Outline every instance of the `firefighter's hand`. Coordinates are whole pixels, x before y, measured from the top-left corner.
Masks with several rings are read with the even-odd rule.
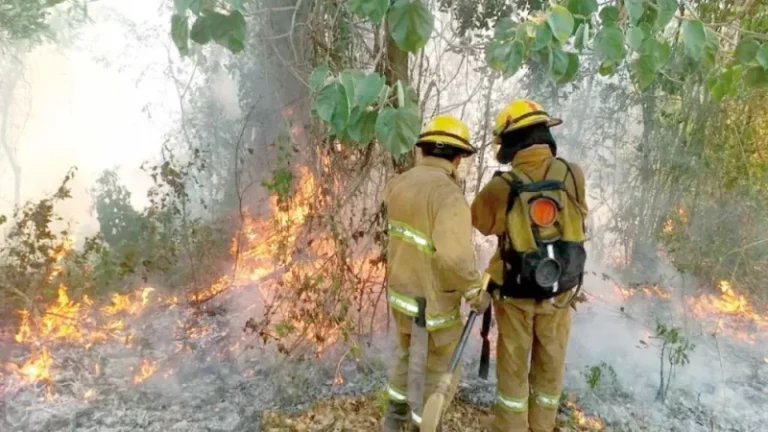
[[[472,299],[469,302],[471,309],[475,311],[480,315],[484,313],[490,307],[492,300],[491,294],[486,291],[487,290],[483,290]]]

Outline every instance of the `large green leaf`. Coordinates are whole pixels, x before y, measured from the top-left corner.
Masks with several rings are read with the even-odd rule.
[[[635,82],[642,91],[649,86],[653,81],[656,74],[657,68],[654,55],[650,54],[643,54],[634,61],[631,66],[632,75]]]
[[[548,23],[546,22],[542,22],[537,26],[536,31],[536,36],[534,41],[531,47],[532,50],[537,51],[541,50],[547,47],[552,39],[552,32]]]
[[[559,48],[554,47],[550,50],[549,57],[549,73],[555,83],[566,74],[569,64],[569,55]]]
[[[339,80],[344,87],[346,96],[347,96],[349,106],[351,107],[355,105],[355,92],[356,82],[357,78],[361,76],[362,72],[358,70],[346,69],[339,76]]]
[[[706,34],[702,22],[697,20],[686,20],[683,24],[683,40],[685,47],[685,51],[688,56],[697,61],[701,60],[706,38]]]
[[[756,53],[756,57],[759,64],[764,68],[768,68],[768,42],[762,44],[762,45]]]
[[[644,0],[625,0],[625,5],[629,14],[630,19],[633,24],[637,24],[642,16],[644,12]]]
[[[644,31],[640,28],[636,27],[630,27],[627,31],[626,36],[628,44],[631,49],[635,51],[640,51],[644,41],[647,36]]]
[[[580,15],[585,17],[589,17],[598,10],[598,4],[597,0],[568,0],[567,7],[570,12],[575,15]]]
[[[356,81],[355,92],[358,105],[362,108],[364,108],[376,101],[385,85],[385,78],[377,73],[371,73]]]
[[[606,6],[599,11],[599,16],[603,24],[612,24],[617,22],[619,17],[619,9],[614,6]]]
[[[601,60],[616,63],[620,62],[625,57],[624,36],[619,27],[613,24],[605,25],[595,37],[594,46]]]
[[[589,29],[589,23],[583,23],[579,25],[574,38],[574,44],[575,48],[581,52],[586,46],[588,41]]]
[[[339,86],[333,112],[331,116],[330,122],[332,125],[332,132],[336,135],[340,135],[346,131],[349,120],[351,107],[349,101],[350,100],[347,94],[345,85],[337,85]]]
[[[720,47],[720,40],[716,32],[715,32],[709,28],[705,28],[705,42],[702,54],[702,64],[705,68],[710,69],[716,66],[717,57]]]
[[[494,39],[508,39],[514,36],[519,26],[511,18],[505,17],[501,17],[496,23],[494,29]]]
[[[338,101],[342,98],[346,101],[346,95],[343,91],[343,87],[337,80],[324,86],[318,93],[313,104],[313,108],[319,118],[325,121],[331,121]]]
[[[572,53],[567,53],[568,57],[568,65],[565,73],[557,80],[557,84],[564,84],[571,81],[577,73],[579,69],[579,55]]]
[[[386,13],[389,6],[389,0],[349,0],[348,4],[351,11],[360,17],[370,19],[373,23],[378,24],[381,22]]]
[[[560,41],[563,42],[569,38],[573,32],[575,23],[574,24],[574,19],[570,12],[565,7],[559,6],[552,7],[547,16],[547,20],[554,36]]]
[[[760,48],[760,44],[753,39],[749,38],[745,38],[740,40],[734,52],[734,59],[738,62],[742,64],[747,64],[753,61],[756,57],[757,53]]]
[[[505,60],[511,48],[511,44],[509,42],[493,39],[486,47],[486,62],[495,70],[499,71],[503,70]]]
[[[330,74],[330,70],[327,66],[323,65],[318,67],[313,70],[309,78],[309,85],[312,90],[318,89],[320,85],[324,83],[327,78]]]
[[[179,52],[182,56],[186,56],[189,52],[189,29],[187,16],[185,15],[173,14],[171,22],[171,33],[172,39]]]
[[[515,74],[521,66],[524,59],[525,47],[521,41],[515,41],[510,44],[510,48],[504,61],[502,70],[505,77],[509,77]]]
[[[190,3],[190,0],[174,0],[174,5],[177,13],[181,15],[185,15],[187,11]]]
[[[211,41],[213,38],[210,27],[210,19],[206,16],[199,16],[195,21],[190,31],[190,38],[195,42],[199,44],[203,45]]]
[[[241,12],[237,10],[228,15],[229,31],[223,42],[217,40],[220,44],[230,50],[231,52],[236,54],[242,51],[245,47],[247,24],[245,19]]]
[[[759,66],[753,66],[748,69],[744,75],[744,82],[750,87],[763,89],[768,87],[768,70]]]
[[[420,113],[415,109],[411,107],[402,107],[398,108],[386,108],[381,111],[376,122],[376,135],[382,147],[394,155],[401,155],[411,150],[417,141],[421,126]]]
[[[397,0],[388,11],[387,18],[388,29],[391,36],[399,48],[409,52],[414,52],[424,47],[429,39],[434,28],[434,17],[421,0]]]
[[[654,40],[655,44],[655,48],[653,52],[655,59],[657,70],[663,68],[667,63],[671,55],[671,47],[668,42],[659,42]]]
[[[350,116],[348,130],[350,136],[354,141],[358,142],[360,146],[366,146],[372,141],[375,135],[375,130],[378,114],[376,111],[367,111],[365,108],[355,107]]]
[[[657,5],[658,5],[658,9],[655,22],[656,28],[661,29],[667,26],[673,18],[675,14],[678,9],[679,5],[677,0],[658,0]]]

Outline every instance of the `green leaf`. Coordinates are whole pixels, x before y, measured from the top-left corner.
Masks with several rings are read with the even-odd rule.
[[[205,16],[199,16],[195,21],[190,31],[190,38],[195,42],[201,45],[203,45],[211,41],[213,38],[210,27],[209,18]]]
[[[625,0],[625,5],[629,14],[630,19],[633,24],[637,24],[642,16],[644,12],[644,0]]]
[[[548,14],[547,21],[554,35],[559,41],[564,42],[570,37],[574,29],[574,19],[570,12],[564,6],[554,6]]]
[[[619,17],[619,9],[614,6],[607,6],[600,10],[599,15],[601,20],[604,25],[609,24],[613,24],[617,22]]]
[[[609,24],[602,28],[595,38],[594,46],[601,60],[616,63],[620,62],[624,58],[625,54],[624,41],[623,34],[619,27],[613,24]]]
[[[385,85],[385,78],[376,73],[370,73],[361,79],[357,80],[355,88],[355,93],[358,105],[363,108],[367,107],[377,99]]]
[[[655,59],[657,70],[660,69],[666,65],[671,55],[671,48],[668,42],[659,42],[654,40],[655,44],[655,48],[653,52]]]
[[[386,13],[389,6],[389,0],[349,0],[348,3],[351,11],[355,14],[363,18],[370,19],[373,23],[378,24],[381,22]]]
[[[323,87],[318,93],[313,104],[313,108],[319,118],[325,121],[330,121],[333,116],[336,104],[340,97],[341,94],[346,100],[346,95],[341,93],[343,87],[336,80]]]
[[[391,153],[396,156],[403,154],[411,150],[417,141],[421,126],[420,113],[416,109],[409,107],[402,107],[400,108],[386,108],[381,111],[376,122],[376,135],[382,147]]]
[[[575,48],[581,52],[586,46],[588,39],[589,26],[586,22],[579,25],[574,38],[574,44]]]
[[[763,89],[768,87],[768,70],[765,69],[759,66],[753,66],[748,69],[744,75],[744,81],[749,87]]]
[[[550,51],[549,60],[549,73],[555,82],[557,81],[565,75],[568,69],[569,63],[569,57],[567,53],[556,47],[552,47]]]
[[[510,48],[504,61],[502,69],[504,77],[509,77],[515,74],[521,66],[524,58],[525,48],[521,41],[515,41],[510,44]]]
[[[656,65],[655,58],[652,54],[644,54],[639,57],[632,63],[631,68],[635,82],[642,91],[651,84],[655,78],[657,69]]]
[[[678,9],[679,5],[677,0],[658,0],[657,3],[659,7],[656,18],[655,23],[657,29],[662,29],[668,25],[673,18],[675,14]]]
[[[518,27],[516,23],[511,18],[505,17],[501,17],[496,23],[494,29],[494,39],[507,39],[512,37],[516,32]]]
[[[727,83],[723,81],[720,77],[712,76],[707,80],[707,84],[710,91],[711,98],[716,102],[720,102],[728,91]]]
[[[373,139],[375,135],[375,130],[378,114],[376,111],[368,111],[357,106],[352,112],[350,117],[348,130],[351,138],[360,144],[360,146],[367,146]]]
[[[616,70],[616,63],[609,61],[602,61],[599,67],[599,73],[601,76],[605,76],[612,75]]]
[[[338,86],[334,108],[331,117],[330,121],[333,127],[332,130],[335,135],[339,135],[346,130],[350,115],[350,107],[349,98],[346,91],[346,87],[337,83]]]
[[[637,27],[632,27],[627,30],[626,38],[627,36],[627,42],[630,48],[635,51],[640,51],[641,48],[646,37],[647,36],[643,30]]]
[[[510,43],[498,40],[493,40],[486,46],[486,62],[495,70],[500,71],[503,69],[505,61],[511,48],[511,44]]]
[[[568,0],[567,7],[570,12],[575,15],[580,15],[585,17],[589,17],[598,10],[598,5],[597,0]]]
[[[702,22],[697,20],[686,20],[683,24],[683,39],[686,54],[694,60],[699,61],[702,57],[704,45],[706,38],[706,34]]]
[[[743,38],[738,44],[734,52],[734,59],[742,64],[747,64],[753,61],[756,57],[757,53],[760,48],[760,44],[754,40],[750,38]]]
[[[579,69],[579,55],[572,53],[567,53],[568,57],[568,65],[565,73],[557,80],[557,84],[564,84],[571,81],[577,73]]]
[[[171,22],[171,33],[172,39],[179,52],[182,56],[186,56],[189,52],[189,31],[188,20],[186,15],[173,14]]]
[[[189,7],[190,1],[191,0],[174,0],[174,5],[177,13],[181,15],[185,15]]]
[[[399,48],[405,51],[414,52],[424,47],[429,39],[434,27],[434,17],[423,3],[419,0],[414,1],[406,0],[397,0],[388,11],[387,18],[388,29],[391,36]]]
[[[710,69],[716,66],[717,55],[720,48],[720,40],[717,34],[709,28],[705,28],[705,42],[703,50],[702,63],[704,67]]]
[[[552,39],[552,32],[548,23],[547,22],[543,22],[537,26],[536,36],[532,46],[531,47],[532,50],[537,51],[541,50],[547,47]]]
[[[339,80],[343,86],[348,100],[348,103],[350,107],[354,105],[355,98],[356,74],[355,72],[359,73],[361,72],[348,69],[342,72],[339,76]]]
[[[767,42],[762,44],[762,45],[757,52],[756,55],[757,60],[760,65],[764,68],[768,68],[768,42]]]
[[[378,103],[380,109],[386,106],[388,100],[390,96],[391,88],[387,85],[386,84],[379,95],[379,99]]]
[[[245,45],[247,25],[244,17],[240,11],[234,11],[228,16],[229,30],[227,35],[222,42],[217,39],[220,44],[228,49],[233,53],[236,54],[244,50]]]
[[[189,10],[195,14],[200,14],[202,10],[203,6],[203,0],[189,0],[188,2],[188,6]]]
[[[318,89],[321,84],[323,84],[330,74],[330,70],[327,66],[323,65],[318,67],[313,70],[309,78],[309,86],[313,91]]]

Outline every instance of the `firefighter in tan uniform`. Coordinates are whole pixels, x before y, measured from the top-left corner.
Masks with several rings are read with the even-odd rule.
[[[462,158],[474,154],[477,150],[469,143],[469,130],[464,123],[451,115],[439,115],[427,124],[420,135],[417,144],[423,155],[421,164],[389,180],[384,192],[384,202],[387,209],[389,240],[387,249],[388,299],[396,327],[397,348],[387,388],[389,400],[381,430],[395,432],[410,419],[411,430],[419,430],[422,406],[436,387],[442,375],[448,371],[451,357],[462,331],[460,309],[462,297],[481,313],[490,306],[491,296],[481,288],[482,278],[476,267],[475,254],[471,241],[472,231],[470,208],[459,185],[457,169]],[[456,390],[460,373],[456,373],[447,400],[451,400]]]
[[[494,130],[495,142],[498,146],[496,158],[501,164],[512,164],[509,172],[496,174],[477,196],[471,206],[473,224],[482,234],[499,236],[499,248],[491,260],[488,271],[492,280],[488,290],[492,292],[499,333],[497,345],[497,397],[493,415],[486,425],[494,432],[550,432],[554,431],[564,375],[566,352],[571,322],[569,305],[581,286],[586,256],[584,249],[586,206],[584,176],[579,166],[556,157],[556,144],[548,128],[561,124],[561,120],[550,117],[539,104],[526,100],[514,100],[499,113]]]

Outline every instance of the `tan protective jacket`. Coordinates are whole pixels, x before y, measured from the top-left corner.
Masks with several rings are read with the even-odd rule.
[[[418,311],[414,297],[426,297],[427,328],[431,331],[448,328],[460,323],[459,309],[462,296],[469,298],[477,294],[481,285],[481,274],[477,271],[472,239],[471,213],[467,202],[458,183],[458,176],[454,167],[450,162],[439,158],[425,157],[419,165],[395,177],[388,182],[384,192],[384,201],[387,207],[389,240],[387,253],[388,273],[388,299],[391,307],[406,316],[395,315],[401,331],[409,332],[412,318]]]
[[[471,205],[472,223],[483,235],[502,235],[506,230],[506,215],[508,196],[510,189],[509,184],[501,178],[495,176],[478,194]],[[527,174],[531,179],[543,179],[554,158],[547,144],[538,144],[522,150],[517,154],[512,162],[513,167]],[[569,194],[580,198],[583,215],[587,213],[584,176],[582,170],[577,164],[568,162],[573,172],[576,184],[571,180],[566,182],[565,186]],[[498,249],[491,259],[487,271],[495,283],[503,284],[503,266]]]

